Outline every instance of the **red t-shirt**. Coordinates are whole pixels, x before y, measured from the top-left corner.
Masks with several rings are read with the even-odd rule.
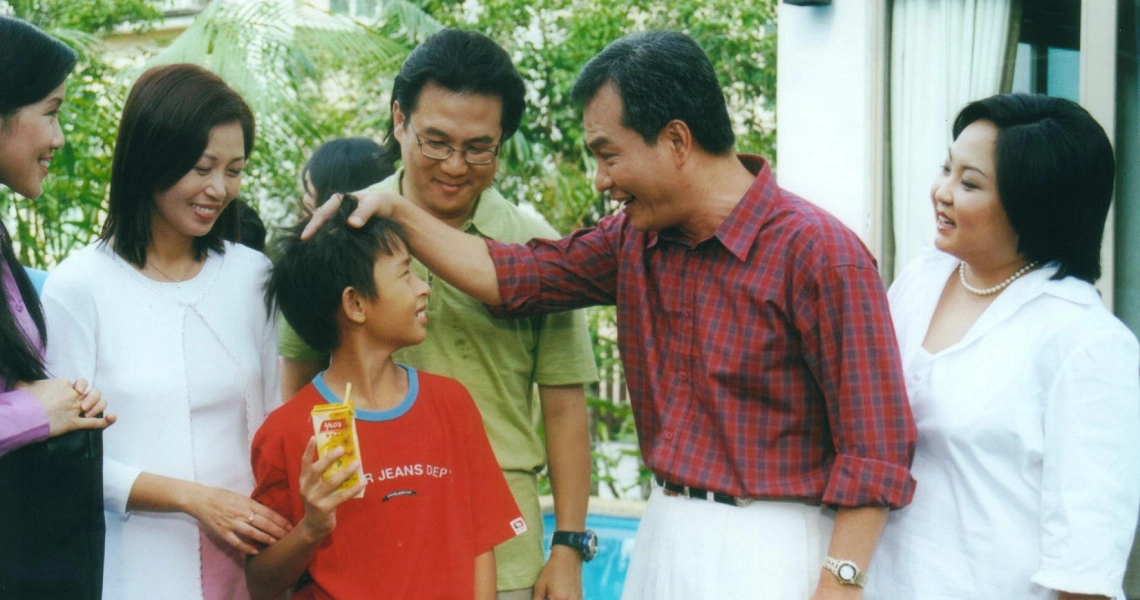
[[[363,499],[349,499],[337,509],[337,528],[322,543],[308,569],[308,576],[294,600],[398,598],[435,599],[468,599],[474,596],[474,558],[528,528],[509,490],[486,437],[479,412],[467,390],[457,381],[407,368],[410,391],[400,406],[384,411],[357,410],[358,450],[367,483]],[[257,484],[252,497],[297,524],[305,514],[299,487],[301,459],[308,440],[313,434],[310,413],[314,405],[340,401],[319,377],[269,416],[254,438],[251,458]]]

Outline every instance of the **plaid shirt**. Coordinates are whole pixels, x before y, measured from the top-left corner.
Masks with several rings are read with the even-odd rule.
[[[524,246],[487,242],[497,270],[504,305],[491,311],[514,317],[616,302],[618,309],[618,336],[644,461],[654,473],[670,481],[741,497],[783,499],[840,506],[906,506],[916,485],[908,472],[916,439],[885,293],[873,259],[856,235],[823,210],[777,187],[765,162],[760,157],[742,156],[741,160],[757,177],[751,188],[711,238],[697,244],[674,231],[648,233],[632,230],[623,214],[607,216],[594,228],[580,230],[560,241],[533,240]]]

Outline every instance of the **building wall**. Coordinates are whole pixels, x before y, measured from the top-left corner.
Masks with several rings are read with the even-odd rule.
[[[879,44],[885,24],[881,11],[884,3],[879,0],[860,2],[838,1],[829,6],[805,7],[781,4],[779,8],[777,112],[777,176],[781,185],[832,212],[859,235],[878,256],[883,251],[878,203],[874,202],[881,185],[880,161],[875,158],[883,139],[879,70],[885,65]]]

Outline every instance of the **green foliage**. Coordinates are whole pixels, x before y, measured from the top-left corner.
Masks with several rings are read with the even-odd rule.
[[[71,30],[100,35],[109,33],[119,27],[126,25],[144,25],[160,17],[162,13],[146,0],[89,0],[85,1],[65,0],[8,0],[8,4],[12,7],[14,15],[47,30],[57,31],[64,30]]]
[[[568,93],[581,66],[608,43],[629,32],[653,28],[675,28],[692,35],[710,55],[721,78],[738,134],[738,150],[774,157],[775,1],[744,3],[727,0],[634,0],[620,4],[589,0],[490,0],[458,2],[439,0],[388,0],[380,4],[380,20],[366,25],[344,18],[306,19],[299,9],[264,0],[245,4],[210,3],[187,31],[147,64],[190,61],[217,71],[249,100],[258,117],[259,139],[243,192],[271,224],[284,221],[297,193],[296,175],[308,151],[329,138],[347,135],[381,136],[388,122],[387,100],[391,78],[409,49],[443,25],[480,29],[507,47],[528,84],[528,110],[521,130],[503,149],[498,185],[509,197],[529,202],[561,232],[594,223],[611,208],[592,188],[594,164],[583,146],[580,108],[569,103]],[[99,223],[118,114],[133,72],[120,79],[94,49],[98,37],[125,27],[144,28],[159,14],[147,0],[14,0],[9,2],[16,16],[35,22],[80,50],[84,57],[70,81],[71,97],[63,115],[69,145],[54,166],[41,201],[13,204],[11,192],[0,192],[0,214],[14,217],[22,258],[35,265],[49,266],[92,238]]]
[[[424,37],[440,27],[429,16],[418,13],[414,6],[387,5],[384,14],[409,20],[405,23],[386,22],[383,26],[371,28],[345,17],[323,14],[312,20],[312,8],[296,8],[265,0],[241,4],[211,3],[196,17],[192,25],[169,46],[148,62],[148,66],[181,62],[197,63],[217,73],[249,102],[257,118],[258,138],[243,184],[243,197],[259,210],[269,224],[280,224],[288,218],[298,191],[297,176],[309,152],[325,140],[348,135],[371,135],[380,130],[386,111],[380,97],[411,46],[403,41]]]
[[[267,0],[238,4],[211,2],[194,20],[191,26],[144,65],[190,62],[212,69],[243,95],[255,111],[259,135],[243,185],[243,195],[272,226],[288,219],[298,193],[297,175],[307,154],[324,140],[351,135],[378,136],[387,121],[387,97],[391,79],[411,47],[441,27],[430,15],[403,0],[389,0],[382,8],[383,21],[372,25]],[[96,237],[102,222],[119,115],[131,83],[143,70],[136,67],[120,73],[105,62],[100,38],[140,31],[161,14],[146,0],[105,0],[78,2],[67,0],[18,0],[10,3],[14,15],[36,24],[80,51],[81,60],[68,82],[68,98],[60,118],[68,144],[57,154],[41,198],[33,202],[17,200],[12,192],[0,187],[0,215],[10,224],[21,260],[28,265],[49,268]]]
[[[592,460],[594,467],[592,471],[592,483],[599,489],[606,486],[613,498],[630,498],[633,491],[652,476],[650,472],[640,460],[638,477],[634,482],[624,483],[618,475],[619,465],[629,458],[640,458],[640,453],[636,443],[636,434],[633,428],[634,421],[630,404],[596,397],[587,397],[588,406],[594,425],[592,432]],[[616,438],[611,436],[614,429],[618,429],[620,433]]]
[[[629,498],[634,491],[650,478],[651,474],[640,459],[632,410],[625,386],[623,366],[619,354],[616,336],[616,308],[612,306],[588,308],[587,315],[592,337],[595,359],[600,375],[600,382],[588,390],[587,401],[591,425],[592,457],[593,466],[592,481],[596,488],[607,487],[614,498]],[[622,483],[617,476],[619,464],[629,457],[638,458],[639,474],[636,482],[631,484]]]
[[[650,29],[676,29],[693,37],[708,53],[719,76],[734,119],[738,151],[756,153],[775,158],[775,1],[706,0],[601,2],[594,0],[485,0],[461,2],[422,0],[421,6],[446,25],[481,30],[507,48],[528,85],[528,109],[519,135],[505,148],[498,185],[508,197],[527,200],[561,232],[593,223],[612,209],[592,187],[594,164],[584,148],[580,108],[569,102],[569,92],[582,65],[611,42],[625,34]]]

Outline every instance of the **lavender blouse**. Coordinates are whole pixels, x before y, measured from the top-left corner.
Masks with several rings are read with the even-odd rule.
[[[47,439],[49,432],[48,416],[41,405],[29,392],[11,389],[15,382],[7,380],[0,374],[0,455],[30,443]],[[0,273],[9,307],[19,327],[28,338],[36,341],[36,347],[43,351],[43,343],[33,320],[26,307],[7,261],[0,258]],[[7,234],[0,225],[0,240]]]

